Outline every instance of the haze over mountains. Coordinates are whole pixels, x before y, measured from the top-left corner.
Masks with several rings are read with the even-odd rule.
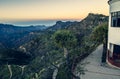
[[[20,42],[20,39],[25,38],[27,34],[29,37],[29,34],[31,39],[32,38],[32,34],[29,33],[36,31],[38,31],[43,30],[47,28],[47,27],[43,25],[44,26],[33,26],[23,27],[17,26],[6,24],[0,24],[0,42],[3,43],[4,46],[9,47],[13,47],[18,45],[16,44]],[[23,40],[29,40],[27,38]],[[22,40],[21,41],[22,43]]]
[[[92,27],[93,25],[96,26],[107,20],[106,16],[99,14],[94,14],[90,13],[86,18],[79,22],[75,21],[74,22],[68,21],[67,22],[57,21],[55,25],[48,27],[47,27],[44,25],[30,26],[24,27],[16,26],[8,24],[0,24],[0,42],[6,47],[11,47],[18,46],[26,42],[33,38],[35,36],[34,33],[38,31],[47,31],[45,30],[53,31],[63,29],[69,29],[74,30],[76,31],[85,28],[83,29],[88,28],[94,28]],[[85,30],[80,30],[83,31]],[[90,31],[89,29],[88,31]],[[21,43],[22,41],[23,43]],[[24,41],[25,40],[27,41]]]

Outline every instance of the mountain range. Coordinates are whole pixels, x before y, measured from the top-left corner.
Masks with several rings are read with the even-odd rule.
[[[27,40],[29,41],[31,37],[32,39],[33,36],[33,32],[36,31],[41,31],[47,28],[47,27],[43,25],[44,26],[33,26],[23,27],[17,26],[6,24],[0,24],[0,44],[1,42],[4,46],[9,48],[10,47],[16,47],[28,41]],[[26,38],[27,37],[28,37],[30,38]],[[26,41],[24,41],[25,39]]]
[[[79,22],[75,21],[75,22],[66,21],[68,22],[57,21],[56,24],[50,27],[46,27],[42,26],[42,29],[40,25],[40,27],[21,27],[10,25],[4,24],[0,24],[0,49],[2,52],[2,48],[6,48],[5,47],[9,48],[13,48],[20,51],[29,52],[29,53],[32,57],[32,59],[28,65],[24,66],[24,75],[22,75],[23,79],[53,79],[53,73],[54,73],[56,69],[58,69],[58,73],[57,74],[56,79],[67,79],[66,77],[66,73],[64,72],[65,66],[64,64],[65,60],[63,57],[63,49],[57,46],[52,38],[53,34],[58,30],[68,30],[72,32],[75,36],[77,39],[77,46],[70,49],[69,48],[70,58],[70,64],[72,64],[73,69],[79,61],[79,59],[77,59],[83,55],[83,54],[90,53],[93,49],[94,51],[93,45],[90,41],[90,36],[93,30],[98,26],[104,23],[108,22],[108,16],[103,15],[101,14],[97,14],[89,13],[87,17]],[[13,74],[12,79],[22,79],[20,73],[21,70],[19,69],[17,65],[12,65],[11,68],[13,68]],[[7,70],[6,66],[1,66],[0,69],[0,78],[3,79],[7,79],[9,78],[9,74]],[[63,66],[58,67],[62,62],[63,64]]]

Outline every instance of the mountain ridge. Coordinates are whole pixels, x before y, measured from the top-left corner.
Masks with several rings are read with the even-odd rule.
[[[24,42],[19,45],[26,43],[24,41],[24,40],[28,41],[25,39],[30,38],[34,38],[34,37],[36,33],[34,32],[38,32],[43,31],[43,32],[48,31],[54,31],[58,30],[67,29],[77,33],[77,34],[81,36],[82,34],[82,37],[85,33],[84,32],[86,32],[86,34],[89,34],[92,30],[95,27],[103,23],[103,22],[107,22],[108,20],[108,16],[103,15],[101,14],[97,14],[89,13],[87,17],[79,22],[75,21],[74,22],[68,21],[65,22],[61,21],[57,21],[56,24],[52,25],[54,26],[48,27],[47,27],[43,25],[41,26],[42,25],[32,26],[24,27],[16,26],[9,24],[0,24],[0,42],[4,44],[3,45],[10,47],[12,46],[13,48],[15,45],[15,44],[19,44],[20,40],[22,41],[20,42]],[[11,43],[15,42],[16,43],[12,44]]]
[[[11,39],[14,41],[6,40],[7,41],[14,42],[16,43],[13,45],[18,45],[16,44],[23,41],[23,43],[17,46],[19,47],[17,50],[25,51],[30,53],[33,57],[33,59],[29,64],[25,66],[24,73],[24,79],[38,78],[43,79],[52,79],[53,73],[57,66],[65,63],[65,59],[63,57],[63,49],[58,47],[54,42],[53,38],[52,40],[52,35],[58,30],[68,30],[74,33],[74,34],[77,39],[77,46],[72,48],[70,48],[70,64],[72,64],[72,66],[73,70],[76,65],[76,62],[79,62],[79,58],[77,61],[77,59],[85,53],[89,53],[93,50],[92,45],[89,39],[89,37],[92,32],[94,28],[103,23],[109,22],[108,21],[108,16],[103,15],[99,14],[95,14],[89,13],[87,17],[79,22],[64,22],[60,21],[56,22],[56,24],[42,31],[43,32],[39,31],[29,32],[30,33],[26,34],[24,39],[20,38],[19,41],[16,39],[13,40],[14,36],[13,34],[13,38],[9,38],[7,39]],[[20,79],[21,74],[20,76],[19,74],[20,72],[18,66],[14,65],[11,65],[13,72],[14,72],[12,78],[15,79]],[[7,68],[6,70],[5,66],[1,66],[0,69],[0,77],[2,77],[2,79],[8,79],[9,77],[9,73],[7,73]],[[66,73],[61,71],[65,69],[64,65],[63,66],[63,68],[58,68],[58,73],[59,73],[62,74],[61,78],[57,78],[55,79],[67,79],[62,77],[66,76]],[[1,43],[0,45],[2,47],[3,47]],[[58,74],[57,74],[57,77],[60,75]],[[3,42],[7,44],[9,43]],[[31,37],[32,35],[32,39]],[[29,42],[28,40],[29,38]]]
[[[26,40],[26,43],[28,39],[29,41],[29,37],[30,39],[33,38],[34,34],[33,32],[36,31],[41,31],[46,29],[48,27],[44,26],[34,26],[24,27],[16,26],[8,24],[0,24],[0,44],[1,42],[3,46],[4,44],[4,46],[9,48],[10,47],[18,46],[24,43],[25,42],[25,41],[24,42],[22,41],[24,40],[25,40]],[[20,41],[18,40],[22,39],[23,39],[23,40],[22,40]],[[22,42],[21,44],[18,42]],[[19,45],[16,45],[17,44]]]

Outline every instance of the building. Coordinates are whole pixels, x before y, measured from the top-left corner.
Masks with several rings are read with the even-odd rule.
[[[108,2],[110,7],[108,8],[110,9],[109,14],[109,23],[108,38],[108,46],[107,59],[107,63],[115,67],[120,68],[120,0],[109,0]]]

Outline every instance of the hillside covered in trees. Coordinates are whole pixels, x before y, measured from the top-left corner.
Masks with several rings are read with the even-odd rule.
[[[11,51],[17,50],[16,51],[16,53],[10,52],[2,52],[2,49],[0,49],[1,53],[0,55],[0,59],[4,59],[5,57],[12,58],[13,58],[13,56],[9,55],[11,54],[15,55],[14,57],[16,57],[16,54],[18,52],[20,52],[17,54],[21,54],[17,57],[21,60],[21,64],[16,64],[3,63],[5,64],[0,63],[1,64],[0,69],[0,79],[81,79],[78,77],[73,73],[77,64],[78,63],[84,58],[90,54],[99,44],[103,43],[103,41],[99,41],[98,39],[94,39],[98,37],[94,35],[96,31],[94,30],[99,26],[107,26],[108,18],[109,17],[101,14],[94,14],[90,13],[86,18],[79,22],[61,22],[63,21],[56,22],[56,24],[50,27],[43,30],[32,31],[32,33],[33,38],[26,42],[24,41],[25,40],[25,38],[19,38],[20,42],[22,42],[23,41],[25,42],[20,44],[17,49],[13,48],[13,46]],[[83,68],[79,68],[81,69],[77,71],[81,73],[82,74],[84,74],[84,72]],[[1,41],[0,46],[1,48],[5,48]],[[22,55],[27,56],[24,58],[19,57],[20,56],[23,56]],[[26,36],[27,39],[31,37],[30,36]],[[23,60],[23,58],[26,62],[24,64]],[[4,60],[0,60],[1,63]],[[100,31],[103,33],[104,33],[104,31]],[[30,33],[27,35],[31,34],[31,31]]]

